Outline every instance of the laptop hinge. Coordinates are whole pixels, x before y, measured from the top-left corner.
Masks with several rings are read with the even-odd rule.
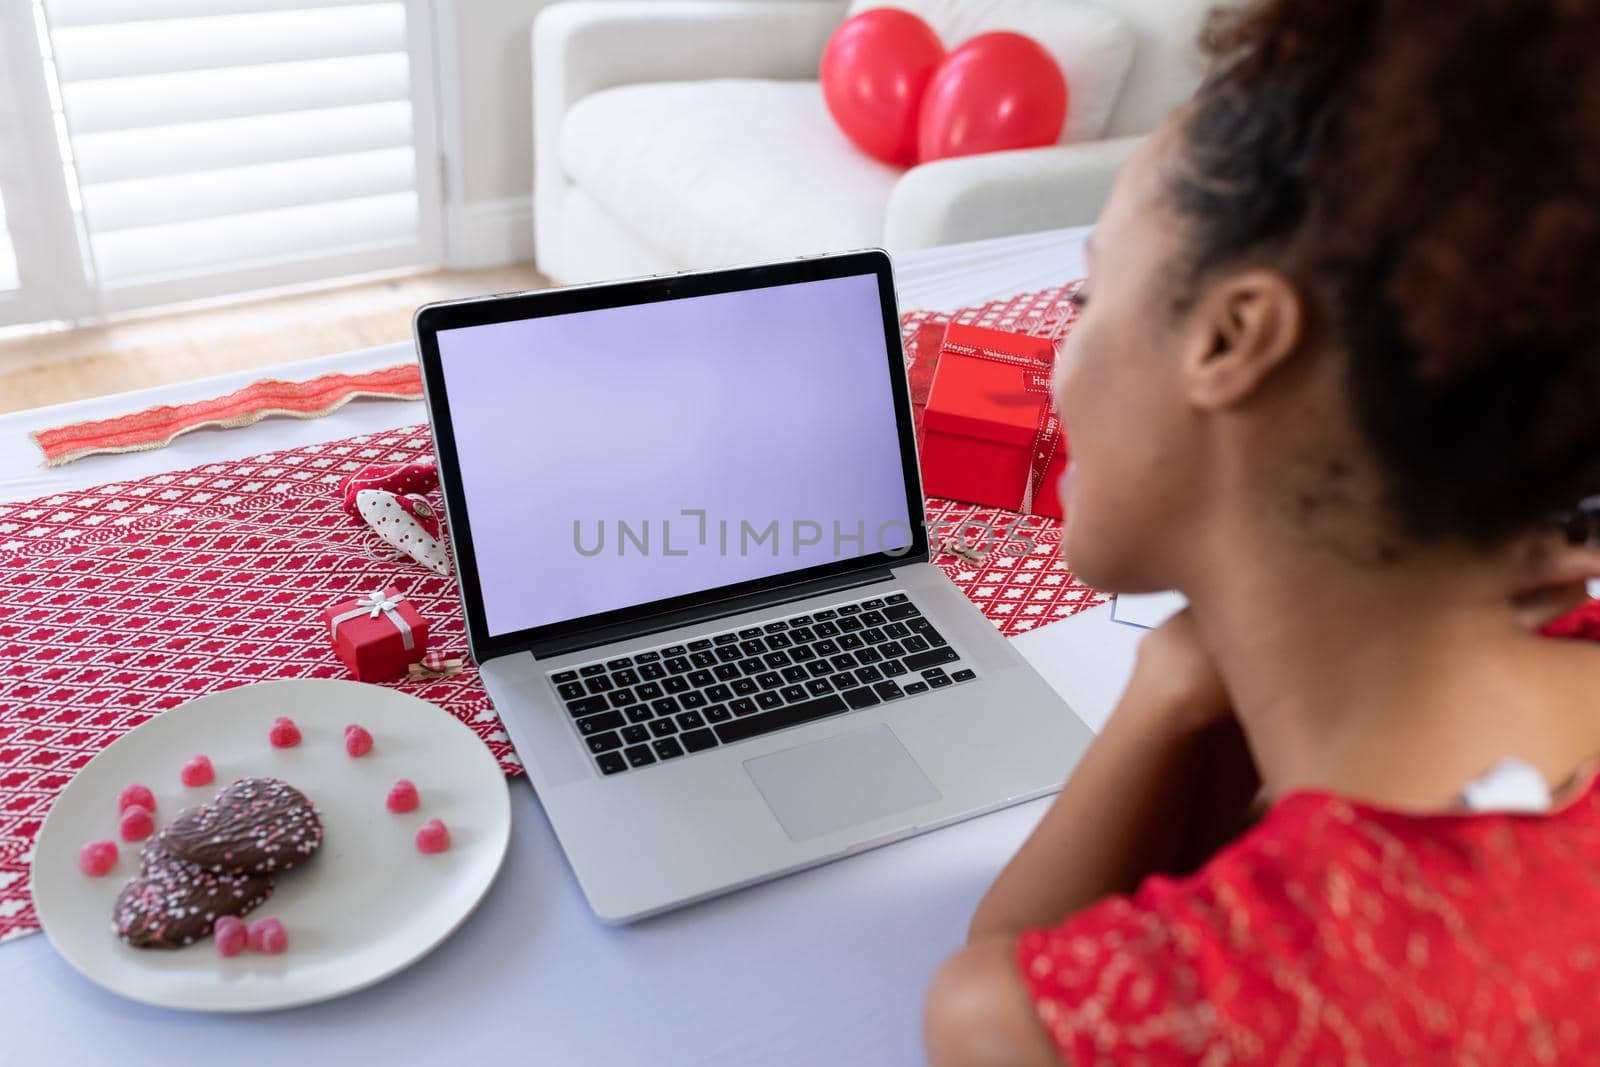
[[[537,658],[547,658],[699,623],[780,605],[824,594],[891,580],[894,574],[887,566],[777,588],[704,605],[679,609],[621,623],[588,629],[534,642],[527,647]]]

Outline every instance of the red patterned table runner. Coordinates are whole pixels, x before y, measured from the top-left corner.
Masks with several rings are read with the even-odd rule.
[[[464,629],[452,581],[405,560],[342,511],[336,486],[343,474],[370,461],[424,459],[432,450],[425,426],[372,435],[0,506],[0,941],[37,927],[26,890],[27,865],[34,838],[53,799],[78,768],[117,737],[169,707],[206,693],[270,678],[347,677],[318,622],[321,608],[393,575],[433,622],[434,648],[464,655]],[[511,749],[474,672],[461,679],[406,685],[407,690],[447,709],[483,736],[509,773],[517,769]]]
[[[365,464],[431,458],[427,427],[416,426],[0,506],[0,942],[37,929],[26,882],[33,841],[54,798],[80,767],[114,739],[162,711],[201,694],[271,678],[348,678],[317,620],[320,608],[392,578],[430,621],[432,648],[466,657],[464,626],[453,578],[437,576],[397,554],[342,511],[336,487],[343,475]],[[1101,602],[1055,559],[1059,525],[1054,521],[935,499],[929,502],[929,519],[943,535],[965,526],[968,541],[984,552],[941,553],[936,560],[1006,634],[1015,634]],[[470,660],[464,674],[443,681],[390,683],[450,711],[482,737],[510,775],[520,768]],[[1058,306],[1063,289],[1007,303],[1029,309]],[[906,317],[909,332],[943,319],[914,312]],[[1005,320],[992,304],[969,313],[987,322]],[[909,346],[914,371],[927,371],[914,343]]]
[[[338,373],[303,381],[260,380],[225,396],[186,405],[154,407],[119,417],[37,431],[32,435],[46,457],[46,466],[59,466],[92,454],[143,451],[164,447],[181,435],[202,428],[239,428],[273,415],[306,419],[327,416],[357,398],[416,400],[423,396],[419,368],[412,363],[354,375]]]

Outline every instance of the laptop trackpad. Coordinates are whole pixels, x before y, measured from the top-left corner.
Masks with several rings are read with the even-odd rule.
[[[941,799],[940,793],[888,726],[880,725],[865,731],[839,736],[785,750],[744,762],[749,774],[792,841],[801,842]]]

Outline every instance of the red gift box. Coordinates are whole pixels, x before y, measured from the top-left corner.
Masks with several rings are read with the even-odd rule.
[[[427,650],[428,623],[393,585],[383,590],[337,604],[323,611],[323,620],[337,654],[359,680],[369,682],[387,680],[407,673],[409,664],[422,660]]]
[[[924,490],[929,495],[1055,518],[1063,515],[1056,488],[1068,462],[1065,437],[1048,390],[1055,357],[1053,341],[966,324],[951,324],[946,331],[925,409],[922,460]]]

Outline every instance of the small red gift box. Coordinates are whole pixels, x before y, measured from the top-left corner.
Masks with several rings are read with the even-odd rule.
[[[947,328],[925,409],[922,460],[924,489],[927,495],[1057,518],[1063,514],[1056,488],[1068,462],[1065,437],[1049,391],[1056,350],[1050,340],[964,324],[952,324]]]
[[[393,585],[383,590],[337,604],[322,611],[323,621],[337,654],[359,680],[369,682],[387,680],[407,673],[408,666],[423,659],[427,649],[428,623]]]

